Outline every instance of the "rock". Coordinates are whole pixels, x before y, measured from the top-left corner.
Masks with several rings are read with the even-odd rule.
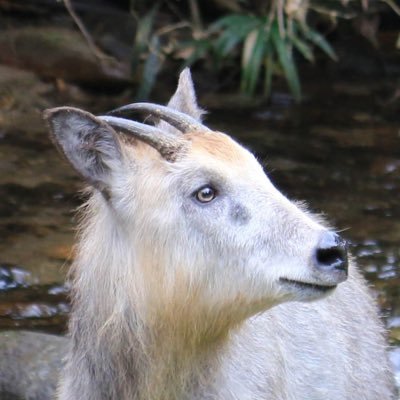
[[[8,264],[0,264],[0,291],[14,289],[18,287],[24,287],[28,285],[30,278],[30,273],[22,268],[20,267]]]
[[[43,83],[33,72],[20,69],[0,64],[0,136],[10,129],[15,130],[25,130],[31,132],[43,132],[43,122],[39,110],[49,107],[49,103],[45,99],[45,95],[52,89],[52,85]]]
[[[40,77],[70,81],[94,85],[107,85],[127,83],[130,79],[128,66],[113,59],[101,62],[96,58],[79,32],[63,28],[51,27],[23,27],[21,28],[13,28],[2,32],[0,36],[0,63],[36,72]]]
[[[45,334],[25,331],[6,331],[0,333],[0,399],[5,400],[50,400],[54,398],[60,370],[63,358],[67,350],[67,339],[59,336]]]

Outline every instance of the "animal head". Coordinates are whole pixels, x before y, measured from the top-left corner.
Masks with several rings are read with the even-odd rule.
[[[202,112],[197,105],[190,72],[186,70],[181,73],[177,90],[167,107],[146,103],[139,103],[126,106],[107,116],[94,116],[79,109],[64,107],[47,110],[45,115],[53,141],[80,175],[91,185],[102,203],[101,210],[108,210],[120,232],[120,243],[104,243],[103,246],[115,246],[126,253],[126,259],[135,259],[135,269],[142,269],[142,287],[158,287],[154,296],[162,298],[178,296],[183,301],[192,298],[211,309],[240,309],[245,317],[284,301],[318,299],[329,293],[347,277],[347,249],[344,241],[282,195],[273,185],[254,156],[226,134],[214,131],[203,125],[200,120]],[[162,122],[154,126],[115,116],[132,112],[143,112],[160,118]]]

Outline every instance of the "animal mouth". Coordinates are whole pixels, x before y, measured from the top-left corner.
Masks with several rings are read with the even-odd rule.
[[[302,290],[311,290],[320,292],[325,293],[330,291],[336,288],[337,285],[322,285],[317,283],[313,283],[300,281],[293,280],[285,278],[280,278],[279,280],[286,285],[288,285],[294,288]]]

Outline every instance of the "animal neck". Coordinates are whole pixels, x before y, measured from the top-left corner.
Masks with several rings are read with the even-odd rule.
[[[76,260],[74,283],[74,309],[71,326],[75,355],[71,358],[79,360],[83,354],[90,358],[90,368],[97,372],[91,374],[92,386],[102,387],[107,399],[185,399],[208,384],[218,368],[220,358],[227,346],[232,323],[224,314],[229,315],[223,309],[217,316],[211,307],[196,307],[196,292],[189,294],[185,280],[177,280],[177,284],[168,290],[163,285],[159,286],[160,276],[152,280],[147,275],[156,265],[137,265],[138,259],[135,253],[129,250],[129,244],[123,244],[126,239],[111,215],[101,212],[102,218],[88,219],[83,230]]]
[[[224,351],[223,345],[227,342],[220,343],[212,342],[208,347],[188,342],[187,338],[180,336],[172,337],[173,331],[167,332],[166,328],[160,332],[150,332],[146,343],[136,350],[145,362],[138,368],[138,390],[135,397],[140,400],[151,399],[159,400],[168,398],[173,399],[182,399],[195,398],[197,393],[212,385],[212,379],[217,372],[220,364],[220,358]]]

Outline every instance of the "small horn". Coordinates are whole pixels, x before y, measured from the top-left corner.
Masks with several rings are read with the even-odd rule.
[[[147,112],[156,116],[165,121],[177,129],[184,133],[196,131],[198,132],[203,131],[210,131],[210,129],[205,126],[195,119],[188,115],[184,113],[175,110],[169,107],[159,105],[151,103],[134,103],[127,105],[111,111],[109,114],[119,114],[127,112]]]
[[[172,162],[176,160],[177,155],[185,145],[185,141],[174,135],[169,134],[160,130],[155,127],[134,121],[111,116],[98,116],[97,118],[104,121],[110,125],[136,137],[154,148],[167,160]]]

